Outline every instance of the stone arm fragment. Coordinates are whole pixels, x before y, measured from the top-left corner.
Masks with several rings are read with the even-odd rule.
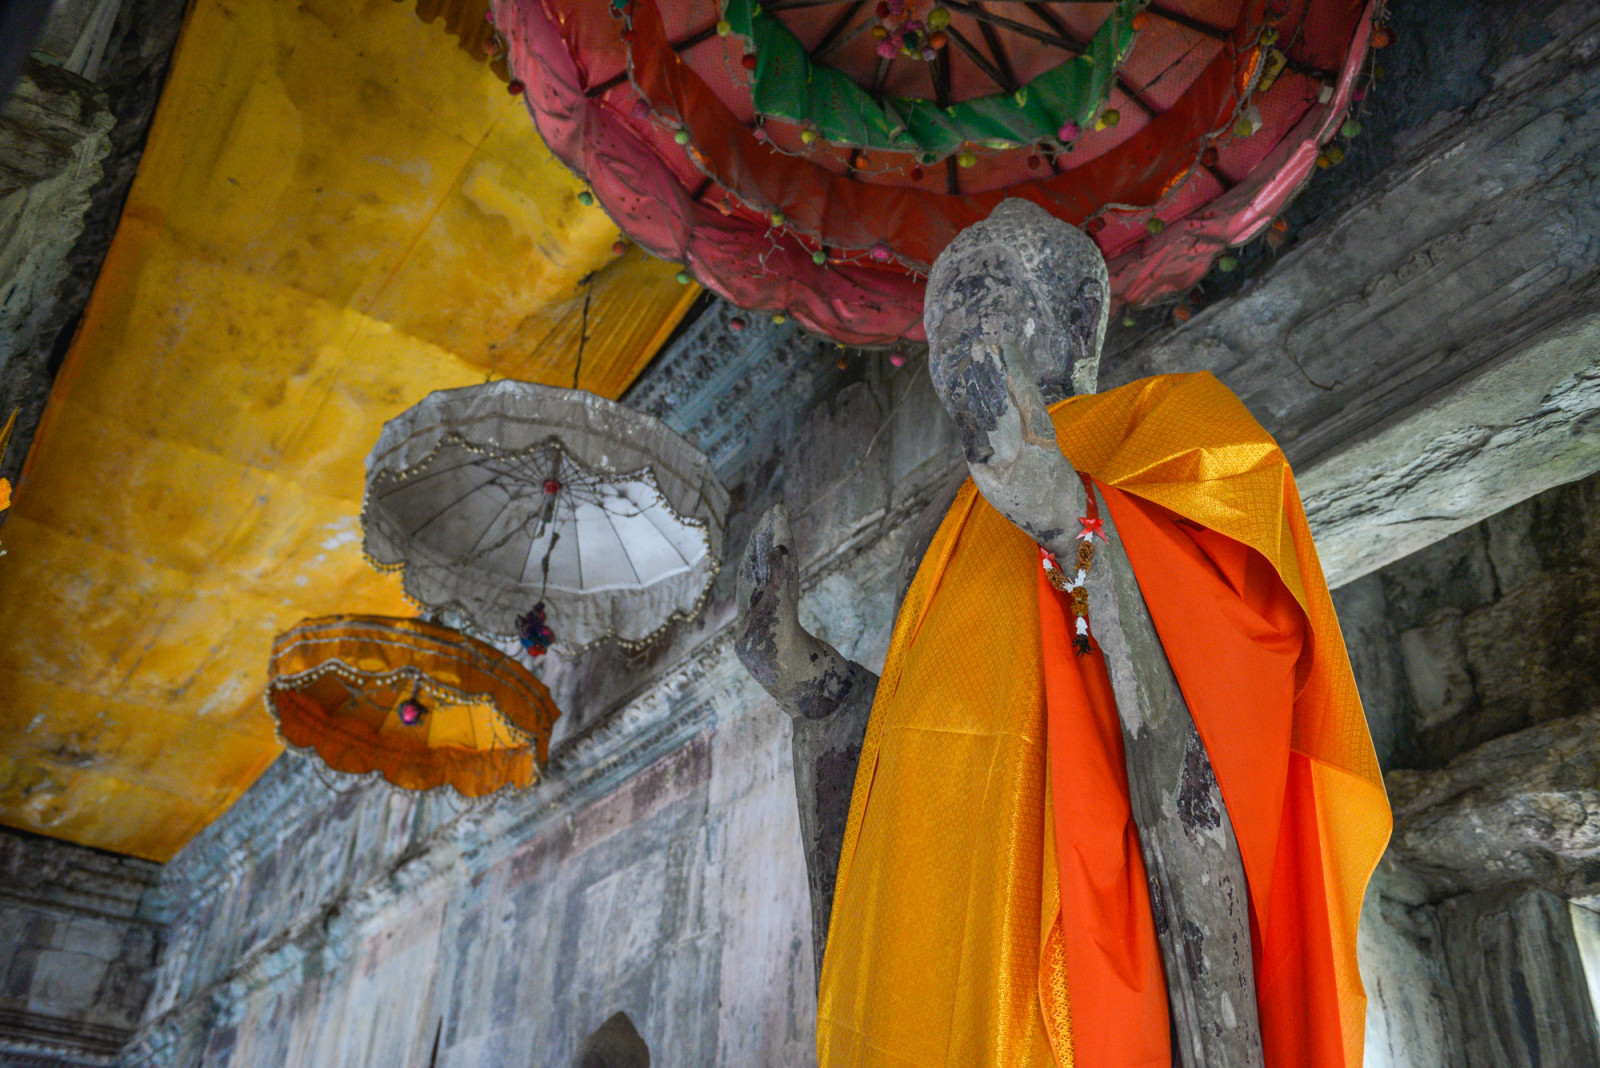
[[[785,506],[780,503],[767,510],[751,534],[737,577],[738,620],[735,650],[744,666],[791,718],[797,800],[810,889],[815,963],[820,972],[851,793],[879,677],[804,629],[799,620],[798,555],[794,549]]]

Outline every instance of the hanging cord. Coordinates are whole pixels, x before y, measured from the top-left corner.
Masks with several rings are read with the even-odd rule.
[[[560,453],[556,452],[550,477],[546,484],[545,514],[542,521],[542,526],[548,529],[550,534],[549,544],[541,560],[541,586],[538,602],[543,602],[547,585],[551,557],[560,535],[554,524],[554,515],[557,505],[557,496],[563,487],[560,481]],[[581,362],[582,344],[580,340],[579,358]]]
[[[572,389],[578,389],[583,354],[587,336],[587,325],[595,273],[591,272],[580,283],[586,286],[584,300],[582,308],[579,344],[573,374]]]

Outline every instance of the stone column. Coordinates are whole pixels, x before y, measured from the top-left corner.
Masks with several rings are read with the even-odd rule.
[[[1468,1068],[1553,1068],[1563,1066],[1600,1065],[1600,1031],[1579,952],[1567,901],[1545,889],[1524,885],[1459,895],[1439,906],[1447,965],[1460,1007],[1459,1020],[1464,1033]]]

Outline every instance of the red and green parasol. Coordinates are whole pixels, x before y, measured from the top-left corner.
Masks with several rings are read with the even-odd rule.
[[[1365,53],[1378,0],[1176,0],[1093,3],[1057,0],[682,0],[499,0],[493,13],[531,112],[554,152],[587,177],[601,203],[636,243],[671,260],[737,305],[788,314],[843,343],[865,344],[920,337],[924,274],[953,235],[1009,196],[1024,197],[1092,233],[1109,260],[1116,301],[1144,304],[1192,287],[1227,247],[1253,238],[1282,210],[1339,130]]]

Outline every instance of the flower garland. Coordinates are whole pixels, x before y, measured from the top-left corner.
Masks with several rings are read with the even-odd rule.
[[[1089,477],[1079,473],[1086,490],[1086,515],[1079,519],[1083,529],[1076,537],[1080,543],[1077,549],[1074,573],[1069,576],[1060,566],[1054,554],[1040,546],[1042,568],[1050,585],[1059,592],[1068,594],[1075,619],[1073,645],[1078,656],[1087,655],[1091,650],[1086,581],[1092,566],[1095,547],[1092,540],[1097,536],[1109,545],[1109,540],[1104,533],[1092,481]]]

